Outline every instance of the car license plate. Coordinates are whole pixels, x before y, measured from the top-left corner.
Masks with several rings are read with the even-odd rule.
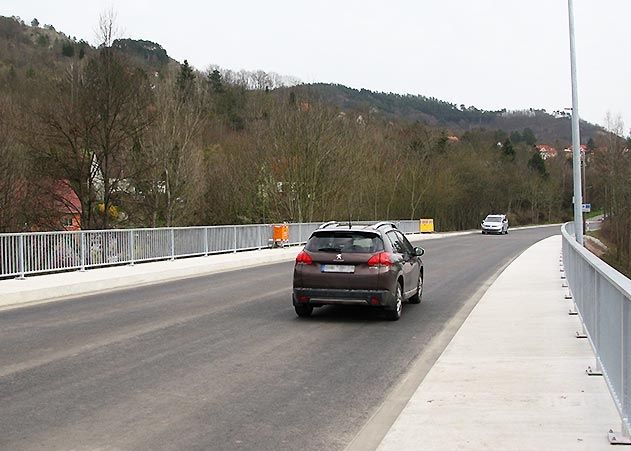
[[[321,267],[321,271],[324,272],[329,272],[350,273],[354,273],[355,266],[353,265],[339,265],[323,264]]]

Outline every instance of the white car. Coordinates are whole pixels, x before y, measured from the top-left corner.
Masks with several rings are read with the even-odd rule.
[[[493,214],[486,217],[481,224],[482,230],[482,234],[494,233],[497,234],[508,234],[508,230],[509,226],[508,220],[505,215],[501,214]]]

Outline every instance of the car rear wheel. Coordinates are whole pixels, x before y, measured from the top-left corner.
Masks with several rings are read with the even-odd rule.
[[[387,318],[392,321],[396,321],[400,319],[402,311],[403,298],[401,286],[398,282],[397,284],[396,296],[395,309],[387,311]]]
[[[413,296],[409,298],[409,303],[412,304],[418,304],[420,303],[422,299],[423,285],[423,276],[422,271],[419,276],[419,278],[417,287],[417,291]]]
[[[295,305],[295,311],[298,317],[305,318],[310,317],[313,311],[313,306],[309,305]]]

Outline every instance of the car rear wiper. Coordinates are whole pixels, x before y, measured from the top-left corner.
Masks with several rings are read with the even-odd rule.
[[[325,252],[341,252],[341,248],[331,247],[321,247],[323,248],[318,248],[318,251]]]

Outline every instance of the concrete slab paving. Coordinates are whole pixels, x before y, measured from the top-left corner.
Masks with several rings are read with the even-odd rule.
[[[475,450],[498,449],[523,450],[608,450],[611,446],[607,439],[607,430],[619,428],[620,419],[603,377],[588,377],[584,370],[594,363],[594,355],[587,340],[575,338],[575,333],[580,327],[578,317],[568,315],[569,301],[565,300],[559,271],[560,235],[536,243],[510,264],[484,295],[411,398],[378,448],[382,451],[399,450],[435,450],[458,449]]]

